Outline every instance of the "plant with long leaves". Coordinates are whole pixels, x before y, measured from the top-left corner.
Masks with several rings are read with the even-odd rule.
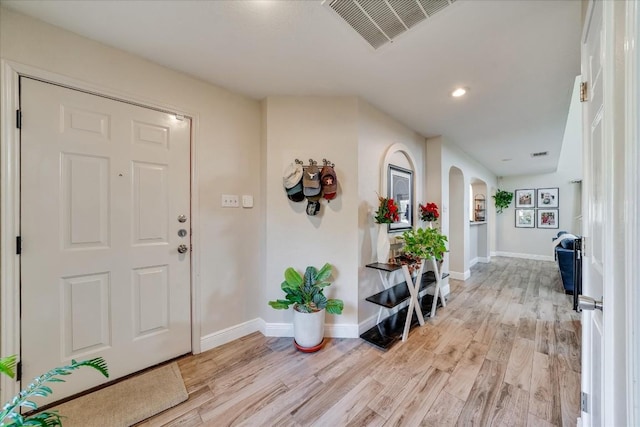
[[[47,411],[24,417],[19,411],[22,406],[30,411],[38,408],[37,404],[31,399],[35,397],[47,397],[54,392],[46,383],[66,382],[60,377],[69,375],[81,367],[90,367],[96,370],[108,378],[108,368],[106,362],[102,357],[92,359],[83,361],[72,360],[71,365],[55,368],[42,375],[37,377],[25,388],[4,405],[0,414],[0,426],[7,426],[11,427],[28,426],[53,427],[62,426],[62,417],[55,411]],[[12,378],[15,377],[16,355],[0,358],[0,371]]]
[[[331,285],[329,278],[332,272],[332,266],[328,262],[319,270],[312,266],[308,266],[303,277],[294,268],[290,267],[286,269],[284,274],[285,278],[281,285],[281,289],[285,292],[286,299],[279,299],[267,302],[273,309],[288,309],[293,304],[295,309],[300,312],[309,313],[318,311],[325,308],[328,313],[337,314],[342,314],[344,304],[342,300],[336,299],[327,299],[323,292],[325,287]]]

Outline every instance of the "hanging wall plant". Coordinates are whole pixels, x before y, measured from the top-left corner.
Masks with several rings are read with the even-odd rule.
[[[491,196],[494,198],[497,211],[497,213],[502,213],[504,209],[508,208],[513,198],[513,193],[511,192],[505,191],[498,189],[495,195]]]

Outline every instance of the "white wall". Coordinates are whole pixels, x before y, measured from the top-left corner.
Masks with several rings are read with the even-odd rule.
[[[346,308],[341,316],[327,315],[327,324],[335,326],[327,331],[327,335],[342,336],[357,336],[358,284],[358,129],[357,112],[358,102],[355,97],[269,97],[263,102],[266,151],[262,166],[265,170],[266,230],[266,268],[265,297],[262,308],[262,317],[267,323],[267,335],[291,336],[292,310],[282,311],[271,309],[265,301],[284,297],[280,287],[285,269],[291,266],[302,272],[309,264],[320,268],[326,261],[333,265],[333,283],[325,292],[326,296],[343,299]],[[329,203],[324,199],[318,216],[307,216],[306,211],[307,202],[294,203],[287,198],[282,181],[283,169],[297,158],[307,164],[310,158],[320,162],[325,158],[334,162],[339,187],[337,197]]]
[[[416,203],[425,203],[424,191],[425,169],[425,139],[421,136],[364,101],[360,100],[358,104],[358,207],[358,248],[359,322],[365,322],[378,311],[378,306],[364,300],[365,298],[380,291],[382,286],[377,271],[366,268],[365,265],[374,262],[374,250],[377,233],[377,226],[372,217],[378,205],[377,196],[381,189],[380,179],[386,179],[386,174],[381,177],[381,168],[386,151],[392,144],[399,143],[407,147],[416,162],[415,178],[419,190],[415,195]],[[409,163],[403,155],[395,154],[391,162],[397,162],[399,166],[408,167]],[[395,283],[402,281],[398,275],[390,280]]]
[[[194,231],[198,234],[200,246],[194,248],[194,257],[200,261],[199,275],[193,278],[200,290],[201,336],[210,337],[224,329],[258,317],[260,301],[255,297],[263,281],[260,269],[261,245],[260,136],[261,115],[259,103],[228,91],[72,33],[2,8],[0,12],[0,56],[4,59],[31,66],[113,91],[136,99],[150,101],[193,113],[199,119],[195,143],[198,193],[200,228]],[[221,194],[254,194],[256,205],[253,209],[221,209],[220,204]]]
[[[579,217],[581,213],[581,185],[569,181],[582,179],[581,106],[579,100],[579,78],[576,78],[575,84],[567,119],[557,171],[553,173],[505,177],[500,180],[500,190],[514,191],[518,189],[559,188],[559,229],[515,228],[515,200],[502,214],[498,215],[497,229],[498,244],[496,248],[496,254],[553,260],[552,237],[556,237],[558,230],[564,230],[576,234],[581,234],[581,225]]]

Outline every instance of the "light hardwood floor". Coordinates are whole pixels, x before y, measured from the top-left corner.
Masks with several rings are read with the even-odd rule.
[[[436,318],[412,330],[408,340],[384,353],[359,339],[330,339],[322,352],[304,355],[293,348],[291,338],[267,338],[255,333],[218,348],[180,360],[179,365],[190,397],[188,401],[145,422],[139,426],[220,426],[235,425],[258,426],[446,426],[450,425],[469,426],[574,426],[579,415],[580,365],[580,316],[571,310],[571,298],[563,293],[556,263],[496,257],[490,264],[479,264],[472,268],[472,277],[464,282],[452,280],[447,308],[439,308]]]

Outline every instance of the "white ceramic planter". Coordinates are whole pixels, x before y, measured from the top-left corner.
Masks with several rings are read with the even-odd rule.
[[[316,346],[321,343],[324,337],[325,311],[324,309],[313,313],[302,313],[294,309],[293,312],[294,339],[299,346],[308,348]]]
[[[377,256],[377,263],[388,263],[389,261],[390,243],[387,228],[388,228],[387,224],[379,224],[377,240],[376,244]]]

